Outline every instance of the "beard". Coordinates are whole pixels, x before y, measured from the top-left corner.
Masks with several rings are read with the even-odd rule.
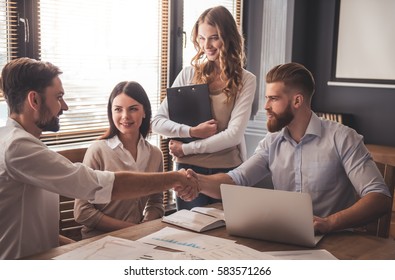
[[[38,127],[43,131],[49,131],[56,132],[60,130],[59,120],[57,116],[50,116],[52,115],[49,109],[45,103],[44,103],[42,107],[43,109],[40,113],[40,118],[36,123],[37,127]]]
[[[267,121],[267,128],[269,132],[275,132],[279,131],[286,126],[294,119],[294,115],[292,112],[290,104],[289,103],[286,109],[283,113],[279,114],[273,113],[275,112],[270,112],[273,116],[273,118]]]

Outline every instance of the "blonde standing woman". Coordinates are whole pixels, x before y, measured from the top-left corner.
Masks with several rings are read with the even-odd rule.
[[[174,140],[169,140],[169,148],[178,169],[189,168],[200,174],[212,174],[229,171],[240,165],[246,158],[246,151],[244,134],[251,112],[256,86],[256,77],[243,68],[245,59],[243,38],[231,13],[223,5],[205,10],[196,22],[192,31],[192,39],[197,53],[192,59],[191,66],[185,67],[179,74],[174,82],[173,87],[195,84],[208,84],[210,95],[213,119],[193,127],[174,122],[169,119],[168,104],[166,98],[162,103],[157,114],[153,119],[152,126],[154,132],[167,137],[176,137],[185,138],[194,137],[199,139],[189,143],[184,143]],[[177,209],[190,209],[196,206],[206,205],[217,201],[201,193],[195,200],[187,203],[177,197]]]

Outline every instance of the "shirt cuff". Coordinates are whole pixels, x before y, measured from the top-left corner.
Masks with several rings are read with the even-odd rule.
[[[101,188],[95,192],[94,199],[93,201],[89,201],[90,203],[101,204],[109,203],[111,200],[112,192],[115,178],[115,174],[113,172],[107,171],[100,171],[96,172],[98,183],[98,184]]]
[[[232,170],[227,173],[228,177],[229,175],[233,181],[236,185],[242,185],[241,180],[238,179],[240,179],[240,175],[238,175],[238,174],[235,170],[235,169]]]
[[[187,138],[191,137],[190,134],[190,129],[191,127],[186,125],[182,125],[180,128],[179,134],[180,132],[180,137]]]
[[[181,145],[181,150],[182,148],[183,153],[185,156],[188,155],[192,154],[192,149],[189,144],[184,143],[184,144]]]

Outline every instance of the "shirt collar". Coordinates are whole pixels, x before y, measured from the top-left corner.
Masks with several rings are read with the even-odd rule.
[[[123,147],[123,145],[118,136],[116,134],[115,136],[106,140],[107,145],[112,149],[114,149],[119,146],[122,147]]]
[[[6,122],[6,126],[9,126],[23,129],[23,128],[18,122],[11,118],[8,118]]]
[[[314,135],[318,137],[321,137],[322,132],[321,121],[321,120],[313,111],[312,114],[308,127],[307,127],[305,135]]]
[[[115,135],[115,136],[107,140],[106,142],[109,147],[114,150],[115,148],[119,147],[123,149],[123,144],[120,140],[118,136],[119,135]],[[138,141],[138,147],[142,145],[144,141],[144,139],[140,133],[139,143]]]
[[[321,137],[322,132],[321,121],[319,117],[313,112],[311,117],[307,128],[305,134],[302,139],[305,138],[309,139],[311,137],[318,136],[316,137]],[[285,127],[281,130],[280,134],[284,140],[285,139],[291,141],[292,139],[290,135],[287,127]]]

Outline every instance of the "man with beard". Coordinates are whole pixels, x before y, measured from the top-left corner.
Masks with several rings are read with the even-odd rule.
[[[391,202],[389,190],[363,142],[363,137],[350,128],[338,123],[318,118],[311,110],[311,101],[315,88],[315,84],[312,74],[302,65],[295,63],[289,63],[276,66],[267,73],[266,80],[266,104],[268,134],[259,144],[253,156],[237,168],[225,174],[218,174],[207,176],[199,175],[188,169],[188,176],[198,178],[200,192],[215,198],[221,198],[219,187],[221,183],[253,186],[267,176],[271,176],[275,190],[280,190],[309,193],[313,201],[314,227],[317,232],[326,233],[347,228],[366,223],[383,214],[389,209]]]
[[[46,62],[42,62],[27,58],[18,58],[6,64],[2,71],[0,84],[9,108],[9,117],[5,127],[0,127],[0,255],[0,259],[15,259],[44,251],[59,245],[59,194],[69,197],[81,198],[96,203],[107,203],[113,200],[130,199],[157,193],[174,187],[185,200],[196,197],[196,179],[187,179],[185,170],[161,173],[114,172],[94,170],[82,164],[74,164],[59,154],[49,149],[38,139],[44,130],[59,131],[59,117],[68,107],[64,99],[64,90],[59,76],[61,72],[58,67]]]

